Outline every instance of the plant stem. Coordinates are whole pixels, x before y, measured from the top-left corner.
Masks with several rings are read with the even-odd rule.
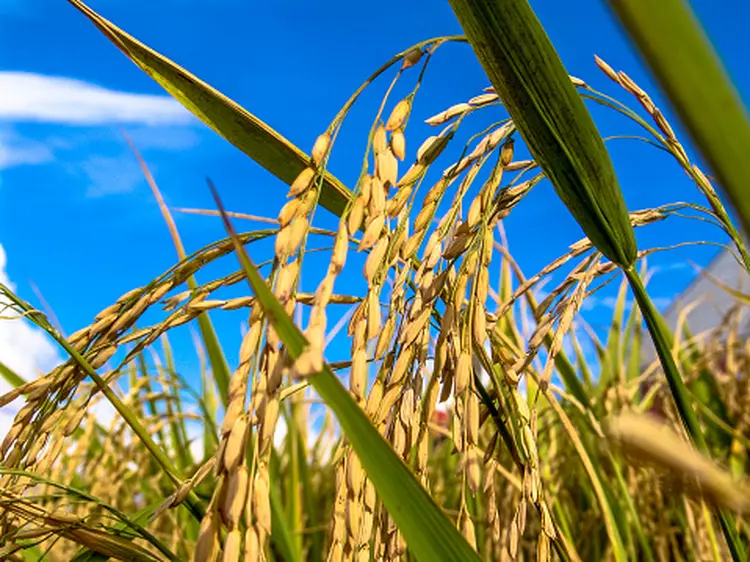
[[[697,418],[689,399],[689,394],[672,355],[669,334],[662,318],[651,300],[639,275],[634,266],[624,269],[624,271],[632,289],[649,331],[681,420],[689,437],[697,449],[705,455],[709,457],[709,450]],[[745,560],[743,548],[736,533],[733,516],[715,507],[715,512],[719,520],[734,561],[741,562]]]

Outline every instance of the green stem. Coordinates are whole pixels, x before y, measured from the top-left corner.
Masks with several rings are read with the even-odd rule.
[[[643,316],[652,339],[668,384],[679,414],[685,429],[698,450],[706,454],[708,449],[701,429],[689,399],[689,395],[672,355],[669,335],[661,317],[649,296],[637,271],[631,266],[624,271]]]
[[[689,393],[682,379],[671,352],[670,338],[667,329],[646,290],[642,280],[633,266],[624,270],[649,331],[680,417],[689,437],[697,449],[705,455],[709,457],[709,450],[697,418],[689,399]],[[734,561],[741,562],[745,560],[744,550],[737,534],[732,515],[718,508],[714,508],[721,525],[726,540]]]

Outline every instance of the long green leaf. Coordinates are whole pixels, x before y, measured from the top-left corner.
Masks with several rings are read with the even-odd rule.
[[[750,173],[750,120],[746,109],[698,20],[686,0],[609,0],[609,4],[623,25],[676,110],[694,142],[705,157],[738,212],[746,232],[750,232],[750,199],[747,184]]]
[[[179,388],[170,377],[176,372],[171,346],[166,332],[160,337],[162,344],[165,363],[162,374],[164,381],[164,389],[170,397],[165,402],[165,413],[168,418],[174,453],[180,470],[184,471],[195,462],[189,447],[185,420],[182,416],[182,409]],[[171,407],[173,399],[175,408]]]
[[[328,406],[333,410],[345,435],[356,453],[386,508],[403,535],[411,551],[421,560],[428,562],[478,561],[479,557],[416,479],[414,475],[380,434],[331,370],[326,363],[321,372],[310,376],[310,383]],[[256,269],[234,231],[212,184],[212,192],[227,229],[235,243],[236,253],[254,293],[263,307],[268,319],[285,345],[291,359],[296,360],[307,344],[304,336],[285,311]]]
[[[217,443],[209,437],[216,436],[216,428],[209,425],[208,421],[217,419],[218,401],[216,394],[215,387],[209,376],[205,363],[201,356],[201,393],[202,399],[205,405],[205,412],[203,418],[203,449],[204,459],[209,458],[216,449]]]
[[[301,493],[303,486],[300,477],[300,460],[304,463],[304,459],[299,459],[299,445],[302,441],[302,436],[297,420],[297,406],[295,399],[300,395],[293,395],[290,401],[289,408],[284,410],[287,423],[286,448],[288,457],[288,465],[287,482],[288,492],[286,500],[287,509],[292,528],[299,530],[303,528],[302,521]],[[297,550],[302,550],[302,536],[299,532],[295,538]],[[303,445],[303,449],[307,448]]]
[[[132,37],[101,16],[79,0],[68,0],[72,4],[94,23],[99,30],[119,48],[138,66],[195,115],[215,131],[275,176],[289,185],[297,176],[309,163],[308,156],[276,131],[233,101],[173,62]],[[352,194],[337,178],[326,172],[323,177],[321,203],[327,209],[340,217]]]
[[[272,531],[271,538],[274,543],[280,552],[284,561],[293,562],[298,562],[301,560],[299,544],[299,537],[295,534],[288,515],[284,509],[283,503],[277,486],[271,486],[269,491],[270,496],[272,523]],[[277,452],[272,447],[270,469],[272,481],[279,482],[279,461]]]
[[[640,555],[641,559],[648,562],[654,562],[654,556],[647,536],[644,531],[640,521],[640,514],[639,514],[627,483],[625,480],[619,463],[612,453],[607,453],[611,462],[612,470],[620,490],[620,494],[623,499],[622,501],[630,516],[638,542],[641,548]]]
[[[6,365],[0,360],[0,375],[11,387],[15,388],[21,386],[27,382],[27,381]]]
[[[135,372],[136,377],[140,376],[144,382],[143,387],[147,396],[151,395],[153,391],[151,385],[151,380],[145,358],[143,353],[139,353],[136,357],[135,363],[131,363],[132,368]],[[148,408],[148,414],[153,417],[158,416],[158,409],[157,402],[153,397],[149,397],[145,402],[140,405],[142,409]],[[157,438],[162,447],[166,447],[167,443],[163,428],[160,427],[156,433]]]
[[[634,232],[612,163],[593,121],[554,48],[527,0],[448,0],[477,57],[533,156],[553,185],[557,194],[596,247],[611,260],[621,266],[628,266],[635,262],[637,250]]]
[[[614,308],[612,320],[606,342],[607,370],[612,380],[621,383],[625,379],[622,352],[623,325],[625,314],[625,307],[628,284],[626,279],[623,279],[619,289]]]
[[[313,493],[314,482],[311,476],[307,458],[307,451],[304,438],[299,438],[296,443],[297,449],[297,459],[299,466],[300,478],[302,489],[302,494],[305,512],[306,526],[310,528],[319,528],[320,522],[324,516],[314,502]],[[325,537],[325,533],[321,530],[317,530],[308,534],[310,546],[308,553],[308,558],[309,562],[322,562],[324,553],[323,548]],[[291,423],[296,423],[293,417]]]
[[[618,519],[615,513],[615,506],[611,505],[600,474],[601,470],[587,450],[586,444],[561,406],[555,399],[551,398],[549,402],[559,419],[565,431],[568,435],[577,453],[591,484],[595,496],[601,510],[607,534],[610,541],[614,557],[617,562],[623,562],[628,558],[617,523]]]

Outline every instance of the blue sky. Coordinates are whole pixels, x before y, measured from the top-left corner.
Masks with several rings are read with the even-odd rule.
[[[96,313],[131,288],[145,284],[175,263],[175,253],[155,202],[119,130],[125,129],[144,155],[169,204],[178,207],[213,207],[204,179],[211,175],[229,209],[274,217],[284,200],[285,189],[271,176],[176,105],[64,0],[0,0],[0,243],[5,255],[5,274],[25,299],[39,305],[34,283],[69,334],[88,324]],[[168,56],[247,108],[306,151],[356,87],[393,54],[426,38],[461,33],[447,2],[387,0],[364,6],[355,2],[250,2],[214,0],[210,9],[195,0],[91,0],[90,6],[145,43]],[[602,1],[584,0],[574,3],[531,1],[570,73],[635,107],[634,103],[594,66],[594,53],[623,70],[647,90],[687,140]],[[511,248],[526,273],[531,275],[582,236],[546,181],[505,221]],[[636,141],[614,140],[608,144],[630,209],[642,209],[678,200],[701,201],[678,167],[665,155]],[[489,84],[467,45],[446,45],[438,52],[421,87],[407,137],[411,152],[431,130],[420,121],[455,103],[468,100]],[[750,99],[750,79],[746,73],[748,6],[742,2],[698,0],[693,3],[745,100]],[[368,125],[389,79],[381,79],[351,114],[332,159],[332,171],[350,185],[357,176]],[[686,260],[705,265],[718,250],[709,246],[671,252],[650,261],[665,268],[653,280],[653,293],[663,304],[695,275]],[[717,231],[697,223],[673,219],[637,232],[642,248],[700,239],[724,240]],[[217,219],[177,214],[176,219],[189,252],[223,236]],[[213,315],[229,358],[235,360],[243,313]],[[603,135],[632,134],[637,129],[611,112],[591,107]],[[606,298],[586,312],[590,322],[604,324],[611,311]],[[198,276],[203,283],[237,266],[227,263]],[[178,346],[178,356],[186,365],[192,362],[190,345]],[[45,359],[23,369],[44,366],[49,353],[35,344],[29,348]],[[31,341],[29,333],[16,329],[5,341]],[[346,278],[353,283],[360,269],[352,265]]]

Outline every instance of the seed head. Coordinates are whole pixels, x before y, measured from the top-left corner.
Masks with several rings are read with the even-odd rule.
[[[194,560],[202,562],[213,562],[217,560],[220,547],[218,537],[218,532],[216,518],[213,512],[209,511],[203,518],[201,522],[198,537],[196,543],[194,555]]]
[[[454,392],[456,396],[460,396],[469,387],[472,370],[472,365],[471,354],[467,351],[462,351],[459,357],[455,375],[455,385]]]
[[[336,273],[340,272],[343,268],[345,264],[348,251],[349,242],[347,228],[344,222],[340,220],[338,231],[336,236],[332,253],[331,262],[330,262]]]
[[[401,188],[413,185],[418,179],[424,175],[426,169],[424,165],[419,163],[416,163],[411,166],[394,187]]]
[[[347,219],[347,227],[350,236],[353,236],[360,228],[363,222],[366,203],[362,196],[358,196],[353,204]]]
[[[257,531],[252,527],[248,527],[245,533],[244,560],[247,562],[260,562],[260,546]]]
[[[315,174],[315,169],[308,167],[301,172],[293,182],[287,195],[289,197],[293,197],[301,193],[307,189],[313,181]]]
[[[386,151],[388,146],[386,128],[381,124],[379,124],[376,129],[374,133],[373,140],[373,149],[376,155],[380,154]]]
[[[455,105],[440,113],[430,118],[425,121],[428,125],[435,126],[443,124],[464,113],[472,109],[472,106],[466,103],[461,103]]]
[[[372,247],[376,242],[380,236],[385,224],[385,214],[381,214],[371,218],[371,219],[365,230],[365,232],[360,241],[359,250],[360,251],[366,250]]]
[[[500,98],[496,93],[485,93],[470,99],[468,103],[473,106],[478,106],[485,105],[492,102],[496,101]]]
[[[384,236],[380,238],[372,249],[365,263],[363,270],[363,274],[368,283],[371,284],[375,275],[380,268],[385,257],[386,252],[388,248],[388,236]]]
[[[316,166],[320,166],[328,151],[330,144],[331,138],[328,133],[324,133],[319,136],[316,140],[313,147],[311,156],[313,162]]]
[[[393,152],[389,149],[376,156],[376,173],[384,185],[395,186],[398,181],[398,161]]]
[[[421,49],[417,48],[414,48],[405,55],[403,59],[401,70],[405,70],[417,64],[422,57],[423,53]]]
[[[402,129],[398,129],[392,133],[390,143],[391,149],[393,153],[398,159],[403,161],[405,157],[405,137]]]
[[[452,132],[451,134],[436,136],[432,136],[425,140],[417,151],[417,162],[426,166],[435,161],[445,148],[452,137]]]
[[[300,199],[296,198],[290,200],[284,205],[279,213],[277,220],[282,228],[288,225],[294,216],[295,216],[300,205]]]
[[[507,167],[511,162],[513,158],[514,150],[514,142],[512,138],[508,138],[503,146],[501,153],[500,159],[502,166]]]
[[[411,103],[409,99],[400,100],[394,108],[386,124],[385,129],[390,132],[402,128],[403,125],[411,110]]]
[[[241,531],[237,527],[228,533],[225,542],[223,550],[222,562],[236,562],[240,560],[240,555],[242,535]]]
[[[249,482],[248,468],[244,465],[240,465],[232,474],[231,473],[226,481],[223,500],[220,509],[222,517],[225,522],[230,529],[234,529],[238,524],[245,506]]]
[[[266,465],[262,465],[258,467],[253,487],[253,491],[252,504],[258,527],[263,530],[265,534],[271,534],[271,511],[269,495],[269,482],[268,469]]]

